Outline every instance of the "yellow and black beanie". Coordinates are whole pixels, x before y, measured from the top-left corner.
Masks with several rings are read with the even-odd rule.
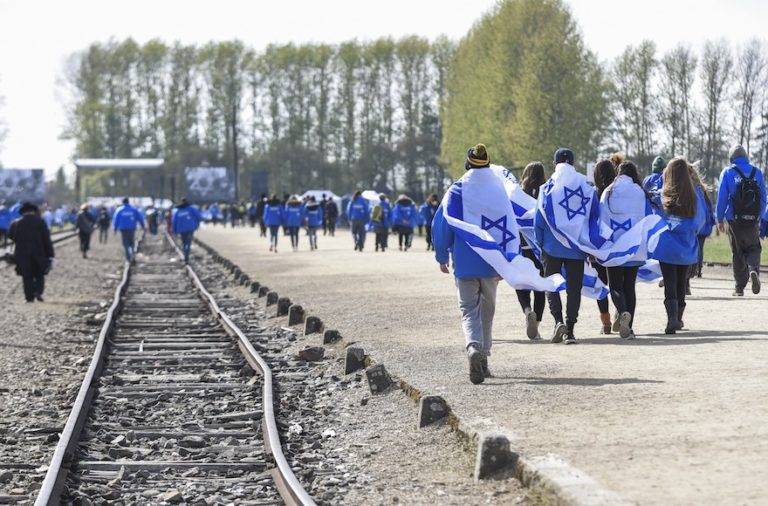
[[[474,168],[488,167],[490,164],[490,159],[484,144],[480,143],[471,148],[468,149],[465,165],[465,169],[468,170]]]

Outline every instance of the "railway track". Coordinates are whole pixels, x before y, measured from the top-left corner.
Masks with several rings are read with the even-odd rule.
[[[272,375],[270,368],[239,329],[208,292],[193,269],[178,261],[179,250],[167,236],[147,237],[136,265],[126,266],[100,334],[92,360],[63,431],[35,504],[81,503],[119,501],[123,503],[256,504],[315,504],[296,478],[283,453],[273,409]]]

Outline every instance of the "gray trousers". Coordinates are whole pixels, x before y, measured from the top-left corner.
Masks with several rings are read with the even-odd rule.
[[[736,288],[743,290],[747,283],[749,276],[749,272],[753,270],[759,273],[761,254],[762,249],[759,236],[759,225],[755,223],[742,223],[734,221],[729,221],[727,231],[732,253],[733,270]]]
[[[471,344],[489,356],[492,344],[492,326],[495,308],[498,279],[494,278],[467,278],[463,279],[455,278],[458,293],[459,307],[461,312],[462,326],[465,337],[467,350]]]

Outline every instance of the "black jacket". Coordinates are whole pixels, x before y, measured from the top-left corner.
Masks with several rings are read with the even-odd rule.
[[[47,271],[50,259],[54,257],[54,251],[49,230],[40,216],[29,214],[25,214],[11,224],[9,231],[9,237],[15,243],[14,254],[17,273],[22,276],[38,275]]]
[[[77,216],[76,220],[75,227],[79,232],[86,233],[90,234],[93,230],[95,226],[95,218],[91,214],[86,211],[80,211]]]

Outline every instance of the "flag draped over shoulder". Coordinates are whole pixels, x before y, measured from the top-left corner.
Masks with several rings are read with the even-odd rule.
[[[445,196],[442,203],[446,221],[456,235],[462,240],[486,262],[513,288],[541,291],[558,291],[564,288],[565,282],[562,276],[556,275],[545,278],[541,276],[534,263],[520,254],[520,234],[513,209],[506,190],[502,173],[497,166],[487,169],[470,169],[464,176],[454,183]]]
[[[615,242],[610,240],[614,231],[608,226],[601,226],[596,192],[587,182],[586,178],[568,164],[559,164],[551,179],[542,186],[539,197],[542,214],[556,239],[564,246],[578,250],[592,256],[604,267],[620,266],[630,262],[645,262],[658,243],[659,236],[667,229],[666,223],[661,216],[650,214],[625,231]]]

